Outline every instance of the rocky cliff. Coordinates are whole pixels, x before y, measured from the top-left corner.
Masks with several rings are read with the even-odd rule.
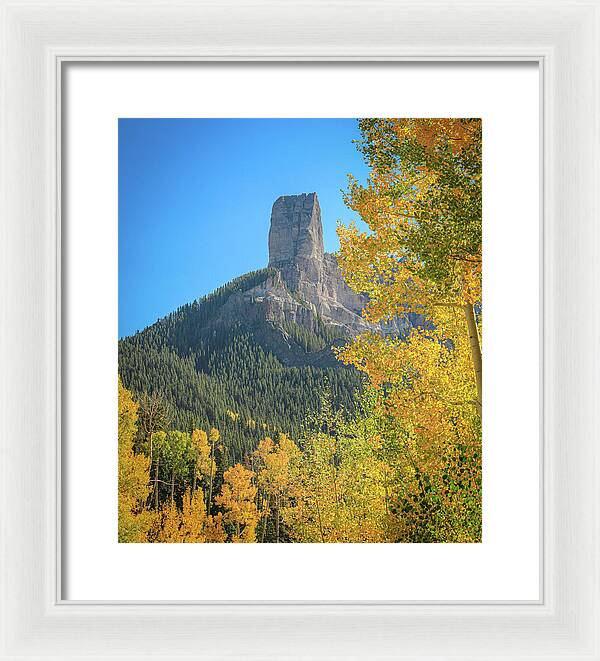
[[[386,334],[404,334],[410,325],[409,320],[400,318],[374,326],[367,323],[360,314],[367,302],[367,297],[355,293],[346,285],[334,255],[324,252],[323,235],[320,206],[316,193],[304,193],[299,195],[281,196],[275,202],[272,209],[269,236],[269,275],[263,283],[230,299],[226,313],[230,320],[243,314],[246,319],[261,317],[279,326],[284,322],[297,324],[312,331],[323,324],[338,329],[340,337],[351,336],[370,329],[376,329]]]

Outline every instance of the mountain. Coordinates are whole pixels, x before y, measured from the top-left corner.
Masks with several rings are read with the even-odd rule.
[[[361,388],[361,377],[354,369],[344,366],[336,360],[331,348],[364,331],[375,329],[385,334],[405,335],[413,319],[399,318],[373,327],[362,318],[361,312],[367,301],[366,296],[355,293],[345,284],[334,255],[324,252],[320,206],[315,193],[279,197],[273,205],[269,235],[269,262],[267,268],[241,276],[207,296],[180,308],[144,330],[119,342],[119,372],[125,386],[139,395],[145,392],[160,392],[173,408],[173,428],[184,429],[213,425],[219,428],[232,461],[239,461],[264,435],[284,432],[297,437],[307,416],[317,411],[326,389],[335,406],[352,409],[354,391]]]

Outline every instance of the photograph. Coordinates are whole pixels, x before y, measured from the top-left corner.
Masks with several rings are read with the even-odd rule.
[[[0,661],[89,658],[96,661],[218,659],[313,661],[389,660],[600,661],[600,443],[600,223],[600,0],[520,0],[516,3],[425,2],[200,1],[0,0],[4,47],[0,53],[0,204],[2,292],[0,451],[5,495],[0,501]]]
[[[118,379],[118,543],[482,543],[482,120],[478,118],[134,118],[118,118]]]

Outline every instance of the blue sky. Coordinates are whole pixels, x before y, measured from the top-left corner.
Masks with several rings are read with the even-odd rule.
[[[321,207],[326,251],[336,251],[338,244],[335,229],[337,219],[346,223],[356,216],[343,205],[341,190],[346,188],[348,172],[364,181],[367,175],[367,167],[352,141],[359,137],[356,119],[119,119],[119,337],[142,329],[179,306],[206,294],[240,274],[266,266],[268,259],[268,232],[272,204],[278,196],[317,191]]]

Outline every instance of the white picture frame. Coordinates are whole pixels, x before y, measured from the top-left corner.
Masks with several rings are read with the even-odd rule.
[[[2,155],[2,278],[1,396],[2,404],[2,622],[0,659],[190,657],[207,658],[532,659],[599,660],[599,454],[597,438],[600,365],[597,348],[600,326],[598,245],[599,65],[599,2],[522,0],[518,3],[360,0],[351,3],[265,0],[224,2],[148,0],[118,2],[3,1],[1,5]],[[320,603],[116,603],[70,602],[60,600],[61,402],[60,214],[61,69],[66,61],[123,61],[308,60],[321,61],[539,61],[542,82],[543,344],[543,599],[538,603]]]

